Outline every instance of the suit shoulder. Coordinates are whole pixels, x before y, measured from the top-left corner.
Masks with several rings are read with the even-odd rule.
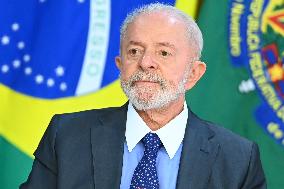
[[[235,133],[228,129],[214,123],[208,122],[207,123],[208,127],[215,132],[217,138],[223,143],[234,144],[234,143],[238,144],[242,146],[248,146],[248,147],[252,145],[252,141],[249,140]]]
[[[234,133],[228,129],[225,128],[214,123],[206,121],[202,122],[214,133],[214,137],[211,139],[214,140],[219,146],[219,160],[223,162],[230,162],[230,163],[238,165],[239,167],[238,169],[246,170],[250,163],[253,152],[256,148],[258,148],[256,144],[253,142],[239,135]],[[240,160],[242,160],[242,162],[240,165]]]
[[[96,109],[86,110],[75,112],[59,114],[57,114],[53,117],[58,117],[56,118],[62,121],[66,120],[83,119],[90,117],[94,118],[102,114],[106,114],[111,113],[117,111],[121,109],[121,107],[107,107],[109,108]]]
[[[81,133],[88,130],[91,127],[95,127],[99,125],[100,125],[100,118],[103,117],[110,117],[114,115],[118,112],[119,112],[123,111],[123,107],[108,107],[110,108],[94,109],[81,111],[77,112],[58,114],[54,115],[50,123],[49,127],[54,128],[51,130],[57,130],[54,132],[63,134],[78,133],[76,134]]]
[[[87,110],[75,112],[59,114],[54,115],[52,119],[56,119],[58,123],[60,123],[61,126],[69,125],[69,127],[71,122],[72,124],[70,125],[77,125],[76,123],[80,123],[79,125],[81,125],[81,123],[93,122],[96,122],[101,116],[105,116],[114,114],[122,110],[122,107],[107,107],[109,108],[95,109]]]
[[[209,121],[203,120],[199,118],[198,118],[203,124],[205,126],[214,133],[214,137],[218,142],[221,147],[231,149],[239,149],[244,150],[248,152],[250,152],[252,147],[254,143],[251,141],[237,134],[232,132],[232,131],[217,124]]]

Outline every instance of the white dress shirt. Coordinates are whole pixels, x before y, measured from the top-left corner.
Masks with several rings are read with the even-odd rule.
[[[185,129],[187,124],[188,112],[188,108],[185,102],[182,112],[164,126],[156,131],[152,131],[146,124],[133,107],[133,106],[130,102],[128,106],[126,129],[126,141],[124,145],[123,165],[121,181],[120,189],[124,189],[129,188],[133,174],[135,169],[142,157],[144,153],[144,146],[141,140],[146,134],[150,132],[155,133],[158,135],[164,146],[159,150],[157,157],[157,170],[159,182],[159,189],[175,189],[177,176],[179,167],[180,159],[182,148],[182,142],[184,137]]]

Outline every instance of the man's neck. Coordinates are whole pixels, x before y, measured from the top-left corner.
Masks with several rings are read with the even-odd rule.
[[[158,109],[144,110],[136,110],[139,115],[147,125],[152,131],[155,131],[163,127],[164,126],[182,112],[184,103],[184,95],[177,100],[168,104],[168,105],[162,108]]]

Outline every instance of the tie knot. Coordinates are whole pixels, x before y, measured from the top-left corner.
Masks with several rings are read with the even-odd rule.
[[[142,141],[144,144],[146,150],[149,150],[158,152],[158,150],[162,147],[162,143],[160,139],[157,134],[153,133],[150,133],[146,134],[142,140]]]

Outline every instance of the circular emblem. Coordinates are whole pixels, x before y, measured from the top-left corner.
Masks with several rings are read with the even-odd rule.
[[[284,2],[277,0],[254,0],[250,1],[238,0],[231,0],[230,3],[229,28],[229,48],[233,66],[243,66],[247,69],[251,76],[250,88],[256,88],[260,95],[262,100],[261,104],[257,109],[255,113],[256,118],[260,125],[277,141],[284,146]]]

